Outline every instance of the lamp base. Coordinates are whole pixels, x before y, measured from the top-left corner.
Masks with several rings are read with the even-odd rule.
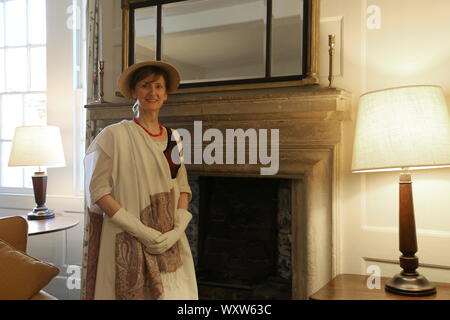
[[[45,211],[40,211],[32,212],[28,213],[27,218],[29,220],[41,220],[54,218],[55,216],[54,212],[52,212],[47,210]]]
[[[434,284],[430,282],[423,276],[417,273],[414,275],[407,275],[402,272],[402,273],[396,275],[385,283],[385,290],[392,293],[401,295],[414,296],[426,296],[436,294],[436,288]]]

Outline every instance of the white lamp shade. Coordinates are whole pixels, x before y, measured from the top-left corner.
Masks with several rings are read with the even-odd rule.
[[[442,90],[439,86],[408,86],[371,92],[361,96],[360,101],[355,134],[352,167],[352,172],[362,172],[378,170],[400,170],[404,168],[415,169],[433,167],[450,166],[450,122],[449,113]]]
[[[56,167],[65,167],[65,161],[62,141],[59,128],[54,126],[27,126],[23,127],[17,127],[15,130],[8,166],[33,166]]]

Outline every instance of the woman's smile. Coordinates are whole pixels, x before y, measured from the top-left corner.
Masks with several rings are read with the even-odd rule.
[[[142,110],[141,111],[145,112],[146,106],[152,110],[159,109],[161,108],[163,104],[167,99],[166,83],[162,76],[156,77],[153,75],[149,75],[149,76],[138,82],[134,91],[134,97],[138,100]]]

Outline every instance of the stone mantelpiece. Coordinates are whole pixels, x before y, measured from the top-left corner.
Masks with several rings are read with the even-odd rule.
[[[202,120],[203,132],[209,128],[216,128],[224,132],[225,129],[279,129],[279,154],[280,162],[279,171],[276,176],[265,176],[292,179],[292,242],[293,298],[304,299],[331,279],[337,273],[339,237],[337,233],[339,222],[337,193],[339,194],[337,179],[339,170],[340,156],[339,147],[342,140],[342,122],[350,118],[350,95],[343,90],[322,88],[318,86],[305,86],[221,92],[178,94],[171,95],[161,111],[160,120],[164,125],[175,128],[185,128],[193,133],[193,122]],[[131,103],[87,105],[87,144],[105,126],[123,119],[132,119]],[[215,165],[198,164],[186,166],[190,175],[209,176],[260,177],[260,165]]]

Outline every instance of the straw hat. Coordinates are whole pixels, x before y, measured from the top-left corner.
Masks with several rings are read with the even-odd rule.
[[[159,61],[147,61],[143,62],[134,64],[123,71],[119,79],[119,89],[124,97],[132,98],[132,88],[130,88],[130,82],[135,72],[141,68],[150,66],[157,67],[163,70],[167,73],[168,77],[168,83],[166,83],[167,91],[169,93],[173,93],[178,88],[180,81],[180,76],[177,70],[170,64],[165,62]]]

